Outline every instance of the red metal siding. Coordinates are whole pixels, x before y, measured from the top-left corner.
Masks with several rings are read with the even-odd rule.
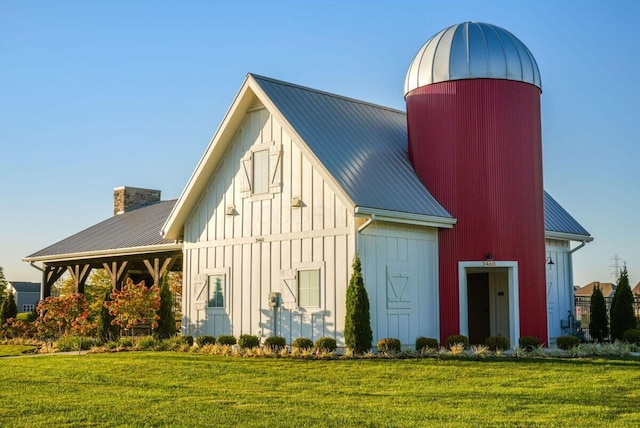
[[[535,336],[546,343],[547,331],[543,193],[540,110],[540,90],[535,86],[520,82],[492,79],[475,79],[444,82],[415,89],[406,98],[409,135],[409,156],[419,177],[434,196],[459,222],[451,229],[441,229],[439,233],[439,254],[441,339],[459,333],[459,294],[458,261],[483,261],[486,254],[491,253],[496,260],[518,262],[520,335]]]

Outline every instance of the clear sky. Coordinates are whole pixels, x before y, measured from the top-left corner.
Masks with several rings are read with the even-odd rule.
[[[8,279],[40,281],[40,273],[20,259],[112,215],[113,189],[123,185],[161,189],[163,199],[178,198],[248,72],[255,73],[404,110],[403,83],[407,67],[423,43],[444,27],[470,20],[492,23],[511,31],[529,47],[538,62],[543,82],[542,107],[545,187],[596,239],[574,255],[575,284],[583,285],[594,280],[611,281],[610,266],[614,253],[627,262],[632,286],[640,280],[640,140],[640,35],[637,20],[640,15],[640,2],[546,1],[527,2],[501,1],[272,1],[56,1],[0,0],[0,263]]]

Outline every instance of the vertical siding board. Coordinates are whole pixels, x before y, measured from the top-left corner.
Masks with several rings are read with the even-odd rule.
[[[243,326],[243,332],[250,334],[259,327],[262,291],[263,287],[262,264],[262,247],[267,245],[262,243],[256,243],[251,245],[251,280],[247,288],[249,292],[248,300],[250,301],[249,310],[249,321],[247,325]]]

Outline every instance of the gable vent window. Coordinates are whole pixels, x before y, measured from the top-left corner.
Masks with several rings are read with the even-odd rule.
[[[259,144],[254,146],[251,151],[242,159],[241,166],[241,175],[240,190],[243,197],[257,196],[260,200],[272,194],[281,192],[282,182],[282,145],[273,143]]]

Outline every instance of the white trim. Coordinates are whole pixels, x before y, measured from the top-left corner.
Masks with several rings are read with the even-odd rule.
[[[588,236],[576,234],[568,233],[553,231],[545,231],[545,238],[554,239],[565,240],[585,242],[591,242],[595,239],[591,236]]]
[[[485,261],[470,261],[468,262],[458,262],[459,290],[459,311],[460,333],[462,335],[468,336],[468,307],[467,284],[467,269],[474,268],[481,270],[483,272],[491,272],[491,269],[498,268],[508,268],[509,306],[509,325],[510,341],[511,345],[517,344],[520,336],[519,309],[518,261],[497,261],[493,262],[492,267],[486,267]]]
[[[360,217],[365,216],[375,216],[375,221],[383,221],[432,227],[445,228],[453,228],[453,226],[458,221],[454,218],[440,217],[428,215],[402,212],[356,206],[355,210],[356,216]]]
[[[28,257],[21,259],[25,262],[54,262],[84,259],[92,259],[101,258],[107,256],[124,256],[175,251],[182,250],[184,246],[181,244],[160,244],[158,245],[144,246],[103,250],[53,255],[32,257]]]

